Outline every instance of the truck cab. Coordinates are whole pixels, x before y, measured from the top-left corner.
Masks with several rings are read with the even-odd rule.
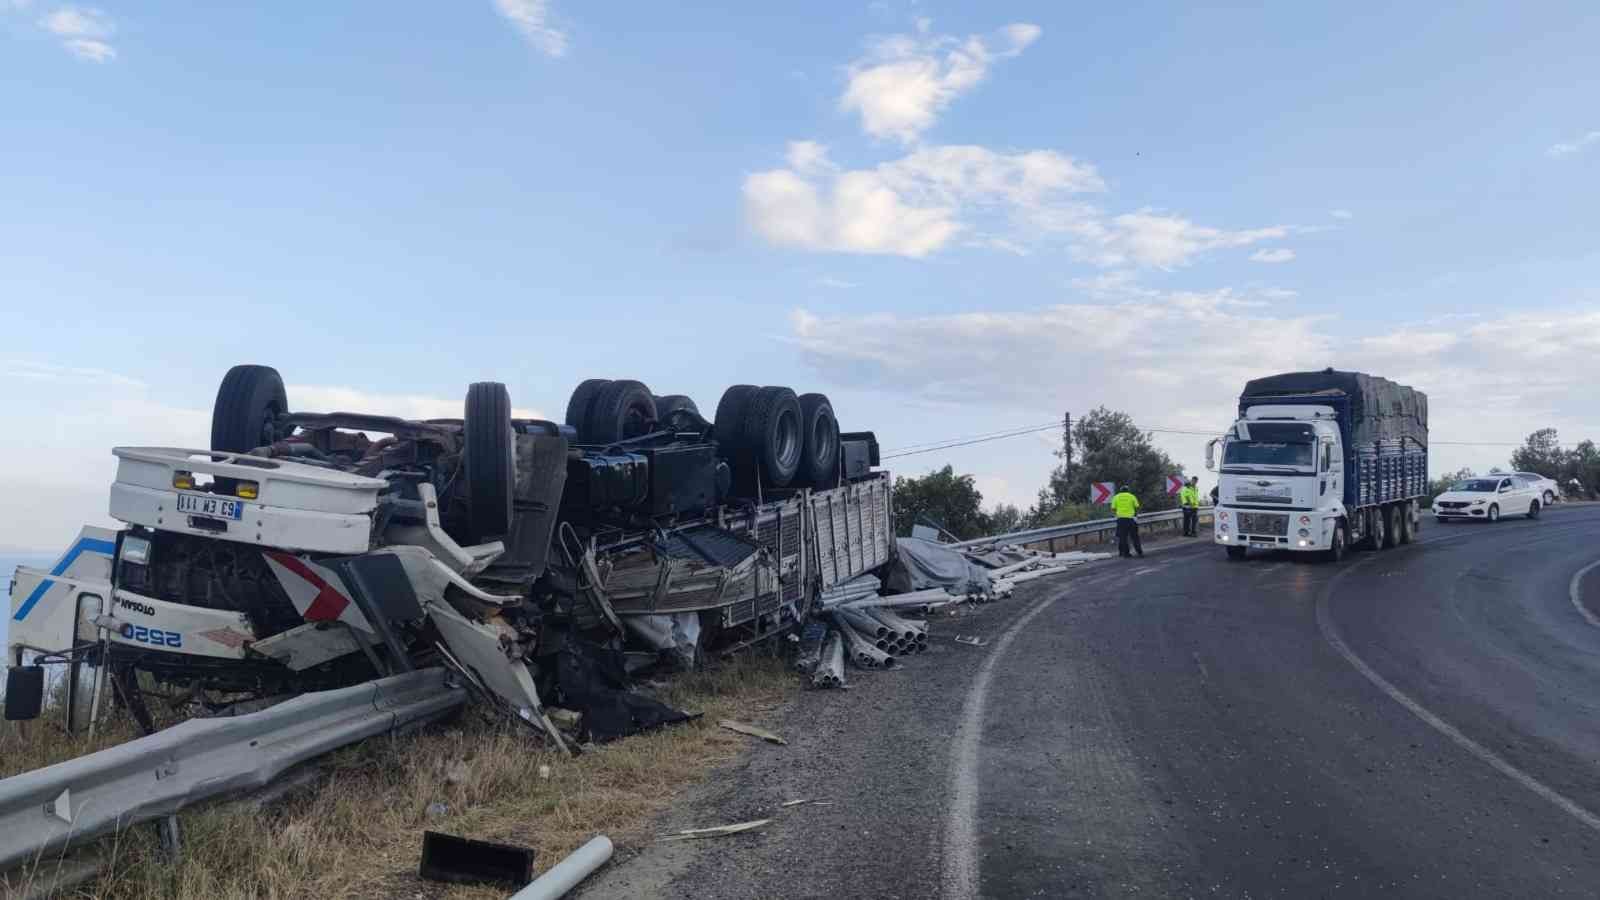
[[[1345,453],[1333,406],[1285,406],[1266,405],[1252,407],[1225,435],[1208,446],[1208,467],[1219,471],[1218,508],[1214,517],[1214,541],[1241,556],[1247,548],[1326,552],[1334,540],[1338,524],[1345,516],[1342,481]],[[1215,461],[1217,444],[1221,449],[1220,467]]]

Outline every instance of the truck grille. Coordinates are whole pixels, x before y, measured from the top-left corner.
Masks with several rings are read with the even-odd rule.
[[[1239,535],[1287,536],[1289,516],[1271,513],[1258,513],[1240,512],[1238,516]]]

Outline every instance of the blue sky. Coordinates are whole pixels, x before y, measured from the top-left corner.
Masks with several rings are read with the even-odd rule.
[[[890,447],[1044,421],[1104,403],[1173,430],[1219,430],[1245,377],[1296,367],[1368,368],[1430,392],[1436,440],[1499,442],[1554,424],[1568,441],[1600,436],[1592,395],[1600,343],[1600,19],[1592,4],[1259,6],[869,3],[809,6],[629,4],[487,0],[449,4],[70,4],[0,0],[0,297],[9,339],[0,351],[0,488],[31,515],[0,522],[0,545],[54,550],[104,510],[113,443],[203,444],[215,382],[235,362],[277,365],[297,406],[446,415],[473,380],[505,380],[518,407],[555,416],[583,377],[640,377],[660,393],[689,393],[708,411],[728,383],[753,382],[829,392],[847,428],[875,428]],[[1028,500],[1045,478],[1055,437],[1044,434],[903,459],[907,474],[948,462],[975,474],[989,499]],[[1438,446],[1434,470],[1503,463],[1509,447]],[[1161,444],[1196,469],[1203,438],[1163,433]]]

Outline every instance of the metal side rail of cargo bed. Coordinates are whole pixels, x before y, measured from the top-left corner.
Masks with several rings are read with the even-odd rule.
[[[146,737],[0,781],[0,871],[79,845],[116,830],[159,819],[207,799],[263,787],[295,765],[367,737],[404,730],[437,719],[461,707],[467,692],[441,667],[397,675],[346,688],[304,694],[258,712],[234,717],[190,720]]]

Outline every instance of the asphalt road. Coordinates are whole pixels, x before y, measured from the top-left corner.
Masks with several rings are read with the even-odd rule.
[[[709,825],[774,815],[767,830],[712,842],[658,845],[606,874],[587,896],[758,897],[1059,897],[1150,896],[1305,897],[1594,897],[1600,891],[1600,570],[1574,581],[1600,554],[1600,506],[1553,508],[1541,520],[1426,527],[1418,545],[1352,556],[1340,567],[1269,555],[1233,563],[1208,543],[1099,564],[1025,586],[1011,599],[935,625],[935,649],[902,672],[857,675],[851,692],[806,692],[774,722],[792,744],[755,750],[675,812],[669,825]],[[832,805],[777,809],[782,800],[823,797]],[[984,635],[984,648],[954,644],[957,632]]]

